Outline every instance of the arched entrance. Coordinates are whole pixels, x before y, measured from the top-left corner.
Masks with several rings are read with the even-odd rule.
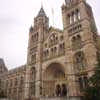
[[[61,64],[57,63],[53,63],[49,65],[46,69],[43,74],[43,92],[42,92],[44,96],[66,96],[67,94],[67,81],[65,77],[65,70],[63,66]]]

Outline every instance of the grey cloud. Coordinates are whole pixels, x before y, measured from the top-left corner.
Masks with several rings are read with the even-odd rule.
[[[5,16],[1,16],[3,17],[0,17],[0,22],[1,26],[2,24],[6,25],[10,25],[12,24],[15,25],[13,24],[17,25],[21,25],[22,23],[23,22],[19,19],[14,18]]]

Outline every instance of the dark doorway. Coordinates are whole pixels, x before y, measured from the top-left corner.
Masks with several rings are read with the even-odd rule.
[[[61,86],[58,84],[56,87],[56,96],[61,96]]]
[[[67,96],[67,89],[66,84],[62,84],[62,85],[61,89],[62,87],[61,96]]]

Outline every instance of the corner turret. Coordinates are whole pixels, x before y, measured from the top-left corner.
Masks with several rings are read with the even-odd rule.
[[[8,70],[5,65],[4,60],[0,58],[0,74],[4,74],[3,73],[8,71]]]

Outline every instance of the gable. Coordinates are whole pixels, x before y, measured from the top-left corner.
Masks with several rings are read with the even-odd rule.
[[[56,44],[58,44],[61,39],[61,36],[63,39],[64,35],[63,37],[63,32],[62,31],[58,29],[50,28],[49,30],[49,34],[47,38],[46,39],[43,44],[43,48],[49,48],[51,46],[49,45],[53,45],[53,44],[49,44],[52,42],[53,43],[55,41],[54,45],[55,43]]]

